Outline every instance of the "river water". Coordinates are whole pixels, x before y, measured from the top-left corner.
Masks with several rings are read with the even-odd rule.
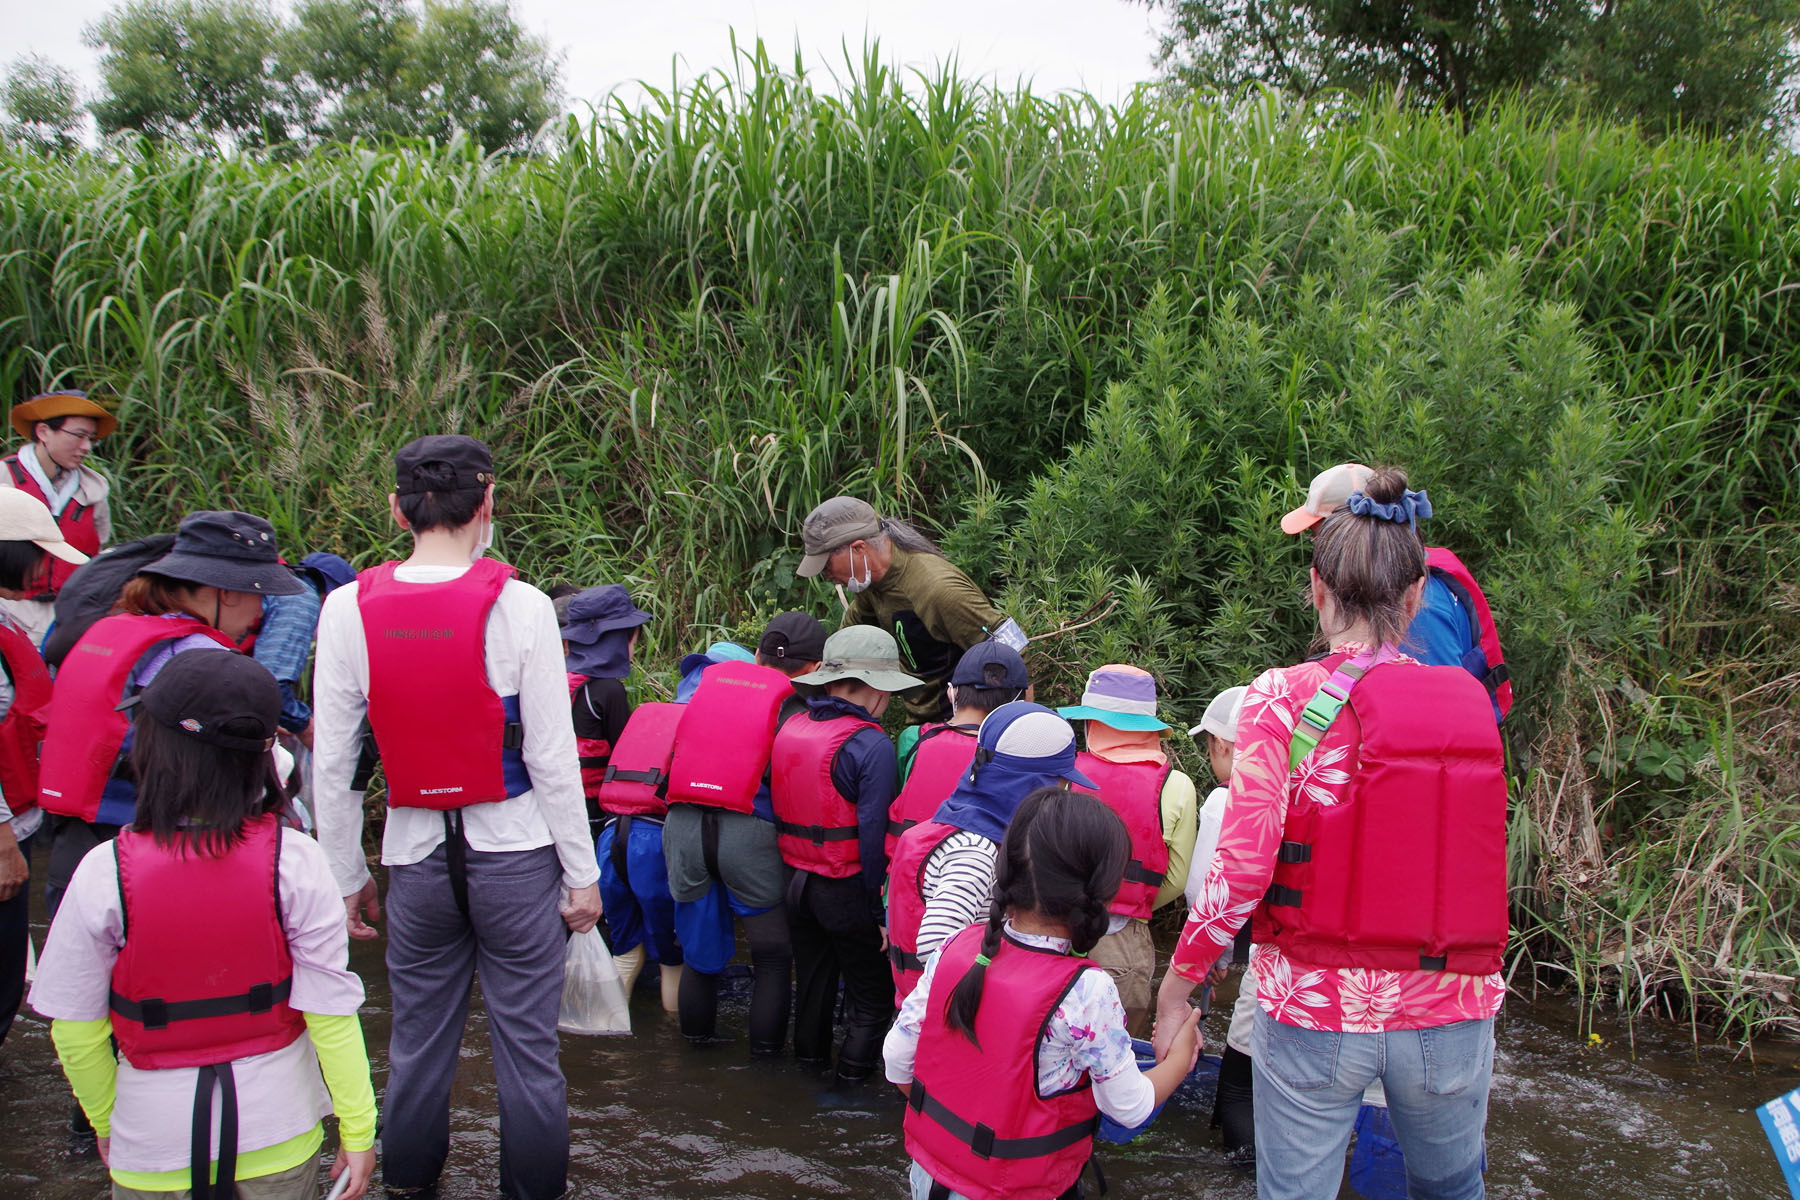
[[[748,981],[738,981],[721,1001],[721,1031],[739,1035],[732,1045],[689,1049],[651,991],[641,987],[633,1001],[634,1035],[623,1038],[563,1037],[572,1129],[572,1198],[904,1197],[901,1102],[892,1088],[875,1082],[840,1091],[818,1073],[788,1061],[749,1061],[741,1036]],[[1489,1131],[1488,1195],[1499,1198],[1766,1200],[1786,1192],[1753,1107],[1800,1084],[1800,1051],[1786,1043],[1758,1044],[1753,1055],[1729,1046],[1691,1045],[1683,1029],[1639,1023],[1634,1034],[1601,1024],[1596,1046],[1564,1000],[1514,997],[1502,1017]],[[66,1130],[69,1102],[44,1023],[27,1010],[0,1051],[0,1199],[90,1200],[107,1194],[104,1172],[94,1156],[71,1156]],[[1253,1176],[1225,1161],[1209,1126],[1210,1084],[1203,1095],[1177,1095],[1152,1130],[1127,1147],[1101,1147],[1111,1198],[1252,1200]],[[454,1200],[497,1194],[498,1107],[479,998],[470,1019],[453,1100],[453,1145],[441,1192]],[[354,944],[352,964],[369,986],[363,1019],[379,1092],[385,1081],[388,1000],[380,944]],[[1205,1027],[1210,1048],[1223,1047],[1223,1018],[1214,1016]]]

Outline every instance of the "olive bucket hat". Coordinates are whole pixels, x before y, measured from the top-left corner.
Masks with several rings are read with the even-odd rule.
[[[923,686],[923,681],[905,672],[899,657],[899,648],[892,634],[875,626],[853,625],[829,635],[824,644],[823,658],[819,669],[793,679],[796,687],[819,687],[838,680],[857,679],[878,690],[896,692]]]

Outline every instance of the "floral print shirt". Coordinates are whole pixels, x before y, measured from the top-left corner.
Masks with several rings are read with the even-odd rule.
[[[1291,799],[1300,795],[1323,806],[1341,802],[1347,787],[1356,730],[1352,720],[1336,720],[1310,756],[1291,772],[1288,766],[1290,740],[1299,715],[1331,673],[1322,662],[1265,671],[1248,689],[1241,712],[1235,764],[1218,849],[1207,872],[1173,957],[1172,968],[1185,978],[1200,982],[1262,899],[1271,883]],[[1422,1028],[1495,1016],[1504,998],[1503,977],[1409,970],[1320,967],[1291,959],[1275,946],[1258,944],[1252,953],[1261,1007],[1279,1022],[1309,1029],[1369,1033]],[[1354,656],[1368,648],[1348,643],[1336,650]],[[1401,654],[1393,663],[1417,665],[1415,660]]]

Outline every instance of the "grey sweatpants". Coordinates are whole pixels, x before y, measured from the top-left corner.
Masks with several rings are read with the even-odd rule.
[[[488,1016],[501,1122],[500,1192],[516,1200],[553,1200],[565,1192],[569,1144],[566,1084],[559,1065],[557,1032],[567,936],[560,912],[562,870],[554,847],[502,853],[467,851],[469,918],[465,919],[453,899],[444,845],[440,845],[425,861],[389,868],[387,960],[393,1004],[389,1078],[383,1104],[382,1159],[384,1183],[390,1188],[420,1188],[435,1184],[448,1154],[450,1097],[475,973],[479,971]]]

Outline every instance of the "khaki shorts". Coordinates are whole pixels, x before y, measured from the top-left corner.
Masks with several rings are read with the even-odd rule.
[[[1148,1022],[1154,1000],[1152,985],[1155,967],[1155,952],[1147,921],[1133,917],[1117,932],[1103,937],[1090,953],[1090,961],[1104,968],[1116,983],[1126,1015],[1128,1030],[1135,1036],[1147,1036]]]
[[[240,1177],[235,1182],[237,1200],[319,1200],[322,1194],[320,1183],[321,1155],[315,1154],[304,1162],[287,1170],[264,1176],[247,1179]],[[185,1187],[177,1191],[147,1191],[127,1188],[114,1181],[112,1185],[112,1200],[189,1200],[192,1191]]]

